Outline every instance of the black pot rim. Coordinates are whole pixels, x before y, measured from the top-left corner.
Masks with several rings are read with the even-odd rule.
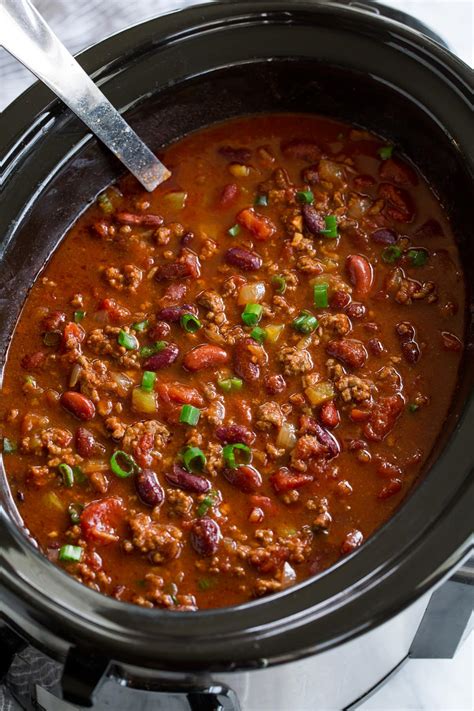
[[[470,545],[472,500],[474,492],[470,435],[474,422],[474,397],[470,398],[450,441],[433,467],[433,471],[459,461],[448,491],[439,490],[436,512],[418,531],[413,519],[421,508],[433,505],[434,487],[428,476],[391,520],[358,551],[324,573],[285,592],[237,607],[187,613],[143,609],[107,598],[83,586],[47,561],[15,526],[5,510],[0,511],[0,528],[5,531],[7,545],[0,554],[4,559],[1,575],[7,613],[21,621],[25,633],[34,636],[38,626],[52,634],[41,637],[50,641],[57,635],[82,648],[99,647],[105,654],[124,661],[171,668],[213,668],[228,669],[281,662],[338,644],[389,619],[445,577],[462,559]],[[250,0],[231,3],[213,3],[182,10],[134,26],[81,53],[80,62],[96,80],[105,80],[117,62],[132,54],[139,44],[158,43],[161,37],[173,41],[212,24],[214,31],[224,22],[258,22],[263,11]],[[429,58],[434,71],[442,70],[446,82],[468,102],[472,78],[469,68],[440,45],[417,32],[359,7],[329,0],[317,3],[295,0],[290,8],[281,0],[269,0],[264,4],[267,19],[287,22],[302,12],[323,17],[325,12],[365,25],[375,33],[382,29],[425,62]],[[21,151],[29,137],[31,123],[41,121],[55,100],[47,89],[36,83],[8,107],[0,119],[1,148],[8,171],[21,170]],[[468,172],[474,177],[474,156],[472,151],[465,156]],[[51,598],[51,590],[64,592],[62,599]],[[41,582],[47,579],[49,583],[42,590]]]

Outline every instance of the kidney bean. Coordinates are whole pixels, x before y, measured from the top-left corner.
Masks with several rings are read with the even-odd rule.
[[[361,439],[351,439],[346,441],[348,451],[358,451],[365,448],[367,446],[365,441]]]
[[[260,367],[257,361],[255,353],[256,343],[248,337],[237,342],[234,348],[233,359],[233,368],[236,375],[247,382],[253,382],[259,379],[260,375]]]
[[[134,214],[125,211],[116,213],[115,218],[120,222],[127,225],[158,227],[162,225],[164,220],[162,216],[151,214]]]
[[[187,253],[182,255],[178,261],[168,264],[164,264],[159,267],[155,273],[154,277],[157,282],[162,281],[189,278],[197,279],[200,275],[200,262],[198,256],[189,251]]]
[[[364,425],[363,431],[366,438],[372,441],[382,441],[388,434],[394,426],[403,409],[404,401],[400,395],[391,395],[379,399],[376,403],[370,414],[368,421]]]
[[[331,308],[340,309],[344,309],[350,304],[351,300],[351,296],[347,292],[341,291],[334,291],[330,298],[329,303]]]
[[[40,351],[32,354],[27,354],[21,359],[20,363],[22,368],[29,371],[34,371],[40,369],[43,365],[46,358],[46,354]]]
[[[42,326],[43,330],[49,333],[50,332],[58,331],[64,323],[66,319],[66,314],[63,312],[57,311],[53,311],[43,318],[42,322]]]
[[[321,421],[324,426],[332,428],[337,426],[340,421],[340,415],[333,400],[330,400],[323,404],[320,410],[319,416]]]
[[[397,241],[397,235],[392,229],[381,228],[371,233],[370,237],[372,241],[377,244],[384,245],[394,245]]]
[[[355,529],[348,532],[342,544],[341,549],[341,554],[349,554],[362,544],[364,537],[360,530]]]
[[[184,314],[189,313],[196,315],[198,314],[198,310],[195,305],[187,304],[181,305],[176,305],[163,308],[158,311],[156,315],[159,321],[163,321],[169,323],[174,323],[179,321]]]
[[[236,199],[239,192],[239,188],[236,183],[232,183],[224,186],[220,196],[219,203],[220,207],[225,208],[229,207]]]
[[[315,143],[308,140],[295,139],[281,143],[281,150],[285,157],[296,159],[305,160],[311,162],[316,162],[320,160],[322,154],[319,146]]]
[[[262,478],[260,473],[252,465],[241,465],[234,469],[227,466],[223,471],[223,475],[231,484],[244,493],[255,493],[262,485]]]
[[[303,182],[311,184],[315,184],[319,182],[319,173],[317,163],[312,165],[305,168],[301,171],[301,175]]]
[[[453,334],[451,332],[443,331],[441,334],[442,344],[444,349],[450,351],[458,352],[458,351],[462,350],[463,346],[462,342]]]
[[[361,297],[367,296],[371,289],[373,281],[373,270],[371,265],[366,258],[360,255],[349,255],[346,260],[346,268],[351,282],[354,286],[355,293]]]
[[[386,478],[388,477],[392,478],[396,478],[401,477],[402,473],[401,468],[397,465],[382,458],[378,463],[377,470],[377,474],[381,476]]]
[[[228,160],[232,162],[245,163],[251,158],[251,152],[247,148],[239,147],[235,147],[228,145],[226,146],[222,146],[218,148],[218,153],[222,156]]]
[[[366,308],[363,303],[357,302],[353,302],[349,304],[345,310],[346,314],[352,319],[360,319],[364,317],[366,313]]]
[[[89,458],[95,454],[97,450],[97,443],[93,434],[87,429],[83,427],[79,427],[76,431],[75,436],[75,441],[76,449],[79,455],[84,458]]]
[[[402,343],[406,341],[414,340],[416,334],[414,326],[408,321],[403,321],[405,322],[400,322],[396,325],[395,330],[398,336]]]
[[[221,535],[219,525],[212,519],[208,517],[202,517],[194,522],[191,532],[191,543],[195,551],[200,555],[204,557],[208,557],[212,555],[217,551]]]
[[[61,405],[78,419],[86,421],[92,419],[95,415],[95,405],[91,400],[80,393],[73,391],[66,391],[61,395],[60,400]]]
[[[250,446],[255,440],[256,437],[254,433],[246,427],[238,424],[233,423],[231,424],[218,426],[215,431],[215,434],[218,440],[226,444],[243,443]]]
[[[380,164],[379,174],[382,179],[394,182],[400,185],[416,185],[418,182],[416,174],[414,170],[410,166],[396,158],[391,158],[384,161]]]
[[[162,350],[146,359],[142,366],[144,370],[155,371],[168,367],[178,358],[179,353],[179,349],[177,345],[173,343],[170,343]]]
[[[286,387],[286,381],[282,375],[275,375],[267,376],[264,383],[267,390],[270,394],[274,395],[280,393],[284,391]]]
[[[263,261],[261,257],[256,253],[241,247],[232,247],[225,252],[224,259],[227,264],[234,266],[244,271],[256,271],[261,268]]]
[[[156,473],[150,469],[142,469],[135,477],[135,484],[138,495],[144,504],[154,507],[159,506],[163,503],[165,496],[164,490],[159,481]]]
[[[396,494],[401,491],[402,487],[402,482],[399,478],[394,478],[389,481],[380,491],[377,498],[383,500],[388,498]]]
[[[153,341],[157,341],[164,340],[170,334],[171,330],[169,323],[163,321],[159,321],[149,329],[148,334],[149,338]]]
[[[316,209],[313,205],[304,204],[302,208],[302,212],[304,224],[306,227],[313,235],[318,236],[325,228],[325,221],[323,217]]]
[[[313,477],[307,474],[292,472],[287,467],[282,467],[275,472],[275,473],[271,475],[269,480],[277,494],[278,493],[282,493],[294,489],[300,488],[314,480]]]
[[[418,238],[432,238],[436,236],[445,236],[442,228],[438,221],[434,219],[428,219],[416,230],[415,235]]]
[[[316,423],[315,426],[315,433],[317,438],[321,445],[322,445],[327,449],[329,456],[328,458],[332,458],[336,456],[340,453],[340,445],[338,441],[334,435]]]
[[[367,359],[367,352],[362,342],[355,339],[349,339],[343,338],[339,340],[334,339],[329,341],[326,346],[326,350],[328,354],[336,358],[346,365],[352,368],[359,368],[363,366]]]
[[[383,212],[391,219],[400,222],[407,223],[412,221],[414,216],[415,211],[413,203],[411,198],[407,191],[397,187],[389,183],[382,183],[379,187],[378,196],[385,200],[385,206]]]
[[[401,349],[404,357],[407,362],[411,364],[414,364],[418,362],[421,356],[420,349],[418,345],[415,341],[404,341],[401,345]]]
[[[259,214],[252,208],[247,208],[237,213],[237,223],[244,227],[252,233],[259,241],[266,241],[273,235],[276,230],[276,227],[270,219]]]
[[[211,486],[210,482],[204,477],[197,475],[188,472],[178,465],[174,463],[172,471],[165,473],[165,477],[168,483],[183,490],[195,493],[205,493],[210,490]]]
[[[228,353],[222,348],[216,345],[208,344],[203,344],[191,350],[184,356],[183,365],[186,369],[193,372],[212,367],[217,367],[226,363],[229,358]]]
[[[376,338],[371,338],[367,343],[367,347],[372,355],[377,357],[383,354],[384,350],[384,346],[380,340]]]

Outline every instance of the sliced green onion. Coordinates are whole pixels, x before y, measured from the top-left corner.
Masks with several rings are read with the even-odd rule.
[[[292,325],[294,329],[304,334],[308,334],[314,331],[318,326],[318,319],[308,312],[303,310],[298,317],[293,320]]]
[[[394,245],[390,245],[383,250],[381,255],[383,262],[390,264],[394,263],[401,257],[402,253],[400,248]]]
[[[59,550],[59,560],[67,562],[79,562],[81,559],[83,550],[80,546],[68,545],[70,544],[62,546]]]
[[[226,379],[222,379],[218,381],[219,387],[225,392],[229,392],[233,390],[240,390],[243,385],[243,381],[238,378],[228,378]]]
[[[198,585],[201,591],[205,591],[209,589],[214,585],[214,581],[211,580],[207,578],[200,578],[198,581]]]
[[[200,410],[192,405],[186,404],[182,406],[179,419],[180,423],[188,424],[194,426],[198,423],[200,416]]]
[[[156,373],[151,371],[144,371],[142,378],[141,389],[146,392],[150,392],[153,390],[156,379]]]
[[[386,145],[378,149],[378,153],[381,159],[384,160],[391,159],[394,148],[393,145]]]
[[[156,341],[153,345],[145,346],[141,347],[139,353],[142,358],[147,358],[163,350],[167,345],[167,341]]]
[[[71,468],[73,469],[74,479],[76,483],[82,484],[88,481],[88,477],[87,477],[79,466],[75,466]]]
[[[283,276],[279,275],[274,275],[276,276],[273,276],[271,281],[274,287],[275,287],[275,291],[279,294],[284,294],[286,290],[287,287],[286,280]]]
[[[71,503],[68,507],[68,512],[70,519],[73,524],[77,524],[80,523],[81,513],[84,508],[82,504],[78,503]]]
[[[314,285],[314,303],[316,307],[321,308],[328,308],[328,283],[319,283]]]
[[[296,199],[301,203],[308,204],[312,204],[314,200],[314,195],[312,191],[311,190],[307,190],[305,191],[297,191],[296,194]]]
[[[320,231],[320,233],[329,238],[338,238],[337,220],[336,216],[332,215],[327,215],[329,216],[325,216],[325,229]]]
[[[202,500],[199,505],[197,509],[197,513],[199,517],[204,516],[212,506],[216,503],[217,499],[217,492],[211,490]]]
[[[248,464],[252,458],[252,453],[250,447],[242,443],[227,444],[223,449],[223,457],[226,465],[233,469],[237,468],[241,464]],[[239,458],[243,461],[237,462],[236,453],[239,453]]]
[[[74,483],[74,473],[72,467],[65,463],[61,463],[58,465],[58,469],[62,477],[65,486],[69,488],[73,487]]]
[[[241,315],[242,321],[248,326],[255,326],[260,320],[262,316],[263,311],[263,307],[259,304],[254,303],[250,303],[246,305],[244,310]]]
[[[118,335],[117,340],[120,346],[124,347],[128,350],[135,350],[139,348],[139,343],[136,337],[132,334],[130,334],[121,329]]]
[[[228,229],[228,234],[233,237],[235,237],[240,233],[241,229],[239,224],[235,224],[235,225]]]
[[[144,321],[132,323],[131,327],[132,329],[138,332],[144,332],[149,326],[149,321],[147,320],[142,320]]]
[[[184,313],[181,317],[180,321],[181,325],[186,332],[190,333],[194,333],[200,329],[202,325],[199,319],[193,314],[189,313]]]
[[[268,204],[268,199],[267,195],[263,194],[256,196],[254,203],[257,206],[267,206]]]
[[[414,413],[419,409],[419,405],[418,405],[415,403],[410,403],[408,406],[408,410],[412,413]]]
[[[257,326],[258,327],[254,327],[250,333],[250,337],[252,338],[259,343],[263,343],[266,339],[268,335],[266,330],[262,328]]]
[[[112,203],[106,192],[104,192],[97,197],[97,201],[100,208],[105,214],[110,214],[115,210]]]
[[[120,478],[127,478],[138,471],[139,467],[132,456],[121,450],[116,450],[110,458],[110,466],[114,474]]]
[[[48,347],[56,347],[59,343],[61,339],[61,335],[57,332],[44,332],[42,339],[44,344]]]
[[[17,446],[16,442],[4,436],[3,441],[3,445],[2,450],[4,454],[11,454],[17,451]]]
[[[78,323],[83,320],[86,314],[86,312],[82,310],[76,310],[78,311],[74,311],[74,320],[77,324]]]
[[[202,450],[198,447],[188,446],[181,451],[181,455],[185,469],[190,472],[202,471],[206,463],[206,458]]]
[[[408,252],[408,257],[410,261],[413,266],[424,266],[428,259],[428,253],[423,249],[410,249]]]

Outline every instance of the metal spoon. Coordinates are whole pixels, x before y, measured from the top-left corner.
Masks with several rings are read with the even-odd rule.
[[[0,0],[0,44],[30,70],[64,101],[64,102],[117,157],[149,192],[170,177],[171,173],[154,155],[116,110],[64,46],[29,0]]]

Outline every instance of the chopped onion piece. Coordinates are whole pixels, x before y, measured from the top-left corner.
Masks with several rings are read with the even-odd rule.
[[[115,372],[116,373],[111,373],[111,377],[118,386],[118,395],[122,397],[126,395],[129,391],[133,383],[131,379],[123,373]]]
[[[336,184],[342,184],[344,181],[344,172],[343,167],[341,164],[325,159],[320,159],[318,171],[320,179]]]
[[[278,434],[276,441],[276,446],[279,448],[283,448],[286,450],[291,450],[295,445],[297,441],[296,431],[294,425],[288,422],[284,422],[280,428]]]
[[[75,363],[71,371],[69,382],[69,387],[71,388],[75,387],[78,382],[80,375],[82,371],[82,367],[79,363]]]
[[[285,587],[294,584],[296,577],[296,572],[286,560],[282,569],[281,580],[282,586]]]
[[[265,284],[262,282],[255,282],[249,283],[243,285],[240,289],[238,297],[238,305],[245,305],[249,303],[258,303],[262,301],[265,295]]]

